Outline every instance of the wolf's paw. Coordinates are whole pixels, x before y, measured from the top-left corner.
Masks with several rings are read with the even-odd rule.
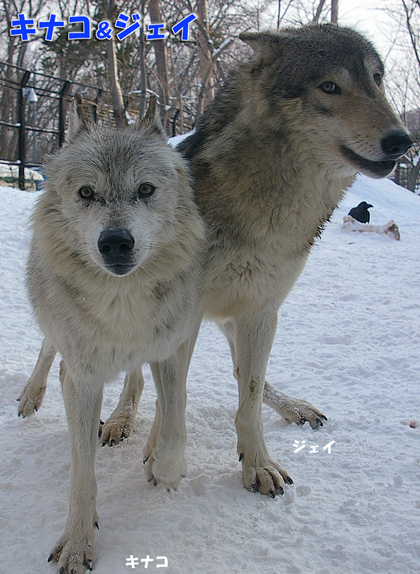
[[[241,453],[239,456],[242,463],[244,486],[253,492],[260,492],[261,494],[268,495],[273,498],[279,494],[283,495],[286,484],[292,485],[293,481],[286,470],[269,456],[266,457],[255,464],[259,460],[259,456],[247,457]]]
[[[283,407],[281,412],[278,413],[290,423],[294,422],[301,426],[307,421],[313,429],[316,430],[321,426],[323,426],[323,422],[328,420],[326,416],[318,409],[308,402],[300,399],[295,399],[289,396]]]
[[[28,384],[25,386],[17,400],[19,402],[18,409],[18,416],[24,418],[31,415],[39,409],[42,403],[43,398],[45,394],[46,388],[45,386],[41,387],[31,385],[28,381]]]
[[[326,416],[309,402],[301,399],[295,398],[285,394],[266,382],[264,389],[263,402],[272,408],[289,423],[295,422],[296,424],[301,425],[308,421],[313,429],[317,429],[324,424],[322,422],[328,420]]]
[[[163,485],[168,490],[172,489],[176,490],[179,484],[186,474],[187,470],[187,465],[184,452],[184,448],[170,447],[160,449],[157,447],[150,453],[145,452],[145,456],[144,460],[148,482],[153,482],[155,486],[159,483]]]
[[[126,411],[114,416],[112,415],[103,425],[100,430],[99,435],[102,445],[114,446],[130,436],[135,428],[135,413],[127,411]]]
[[[47,562],[54,560],[58,561],[58,570],[59,574],[85,574],[86,570],[92,570],[97,558],[96,550],[92,542],[88,538],[81,539],[79,534],[75,537],[64,534],[56,545],[52,550]]]

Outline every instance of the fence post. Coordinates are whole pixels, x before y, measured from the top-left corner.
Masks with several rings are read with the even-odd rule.
[[[65,81],[62,88],[60,92],[59,103],[59,126],[58,143],[60,148],[63,145],[65,137],[65,117],[66,115],[64,106],[65,102],[65,99],[70,91],[71,87],[71,82]]]
[[[31,72],[29,71],[25,71],[22,77],[18,94],[18,112],[19,134],[18,143],[19,175],[19,187],[21,190],[25,190],[25,173],[26,155],[25,110],[25,102],[24,89],[28,83]]]

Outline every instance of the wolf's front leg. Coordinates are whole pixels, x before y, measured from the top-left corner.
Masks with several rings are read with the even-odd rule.
[[[277,494],[283,494],[285,484],[292,484],[292,480],[288,474],[269,454],[264,438],[262,414],[262,402],[266,368],[277,325],[277,310],[268,309],[251,315],[245,314],[235,319],[235,328],[236,372],[239,389],[239,406],[235,420],[238,437],[237,449],[243,470],[245,487],[253,491],[257,491],[273,497]]]
[[[98,517],[96,511],[96,499],[97,489],[94,471],[95,455],[102,397],[103,384],[89,384],[85,381],[73,381],[68,369],[62,369],[62,386],[69,431],[71,463],[71,482],[69,512],[66,526],[63,534],[51,552],[48,561],[57,560],[60,574],[84,574],[87,568],[91,571],[96,560],[96,553],[94,545],[94,528],[98,526]]]

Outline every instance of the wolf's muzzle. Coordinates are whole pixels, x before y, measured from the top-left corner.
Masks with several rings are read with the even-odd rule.
[[[123,229],[113,229],[101,232],[98,242],[98,248],[100,253],[107,268],[117,275],[124,275],[130,272],[133,266],[132,253],[135,241],[131,234],[127,231]]]
[[[383,160],[379,161],[373,161],[359,155],[349,148],[345,146],[341,146],[341,153],[347,160],[361,171],[371,177],[385,177],[391,173],[395,166],[397,161],[413,144],[411,137],[405,132],[393,132],[381,140],[381,147],[383,154]]]

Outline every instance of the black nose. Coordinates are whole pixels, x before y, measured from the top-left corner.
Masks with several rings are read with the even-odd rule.
[[[382,140],[381,145],[383,150],[389,159],[397,159],[405,153],[413,144],[411,137],[405,132],[397,132],[391,134]]]
[[[116,229],[112,230],[106,230],[101,233],[98,242],[98,248],[102,256],[107,260],[111,262],[115,262],[122,261],[131,255],[132,250],[134,246],[134,239],[130,233],[123,229]]]

